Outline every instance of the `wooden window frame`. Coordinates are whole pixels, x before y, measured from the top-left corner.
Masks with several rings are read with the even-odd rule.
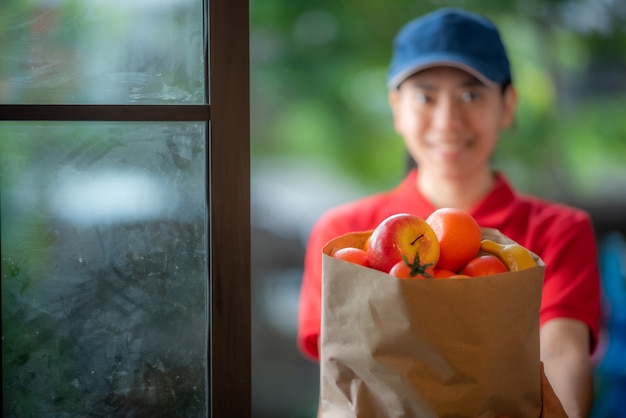
[[[208,25],[209,33],[206,70],[209,102],[202,105],[126,105],[0,104],[0,121],[204,121],[208,124],[207,135],[207,207],[209,211],[209,277],[209,337],[207,354],[209,373],[211,417],[251,417],[251,323],[250,284],[251,271],[250,252],[250,128],[249,41],[249,2],[245,0],[208,0]]]

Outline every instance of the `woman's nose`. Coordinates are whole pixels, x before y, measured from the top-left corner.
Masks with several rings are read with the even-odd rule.
[[[436,128],[443,130],[457,128],[462,124],[463,118],[462,110],[459,104],[453,100],[447,99],[438,101],[433,113],[433,123]]]

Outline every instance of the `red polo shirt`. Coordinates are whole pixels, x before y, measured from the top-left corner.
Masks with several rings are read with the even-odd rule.
[[[497,174],[496,186],[491,193],[469,210],[480,226],[496,228],[507,236],[540,256],[546,265],[540,316],[541,325],[550,319],[563,317],[581,320],[590,327],[593,351],[598,335],[600,316],[600,286],[596,244],[594,232],[589,216],[581,210],[516,193],[501,174]],[[436,209],[416,188],[417,170],[412,170],[403,181],[394,189],[336,207],[324,213],[311,230],[306,254],[299,309],[297,344],[306,357],[319,360],[318,346],[321,318],[321,290],[322,248],[329,240],[349,232],[371,230],[389,215],[403,212],[412,213],[425,219]]]

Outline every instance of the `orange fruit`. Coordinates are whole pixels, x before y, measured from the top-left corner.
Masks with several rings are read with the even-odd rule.
[[[332,252],[331,256],[335,258],[343,260],[351,263],[360,265],[368,267],[368,261],[367,259],[368,255],[366,251],[360,248],[352,247],[345,247],[343,248],[339,248]]]
[[[480,227],[472,215],[463,210],[454,208],[441,208],[434,211],[426,220],[434,231],[439,241],[440,247],[440,257],[436,265],[436,269],[443,269],[455,272],[459,271],[471,260],[477,256],[480,249],[481,241],[481,232]]]

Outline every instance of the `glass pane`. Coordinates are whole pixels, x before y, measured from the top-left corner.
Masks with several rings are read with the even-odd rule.
[[[196,0],[1,0],[0,5],[0,43],[2,50],[0,57],[0,103],[28,104],[77,103],[100,104],[200,104],[204,104],[204,77],[203,2]]]
[[[154,417],[208,416],[208,307],[207,212],[205,190],[206,160],[206,123],[26,123],[0,122],[1,245],[2,249],[2,337],[3,410],[11,417],[144,416]]]

